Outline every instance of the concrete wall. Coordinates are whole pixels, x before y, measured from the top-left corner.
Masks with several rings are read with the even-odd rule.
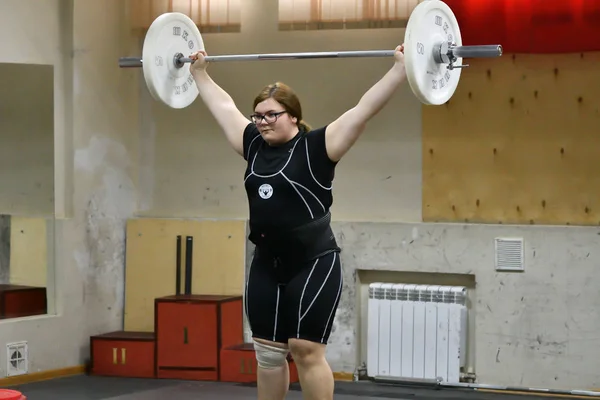
[[[117,56],[141,54],[136,38],[127,29],[125,8],[120,0],[75,5],[72,17],[68,0],[45,1],[43,8],[32,9],[35,2],[11,0],[0,5],[0,33],[10,32],[24,42],[1,42],[0,55],[10,57],[18,47],[21,61],[51,63],[55,68],[55,112],[56,258],[57,316],[0,322],[1,342],[28,339],[32,372],[81,364],[88,356],[88,335],[121,328],[125,220],[134,215],[228,218],[248,216],[242,184],[243,162],[227,145],[216,124],[200,101],[183,110],[172,110],[153,101],[141,84],[140,70],[121,70],[116,67]],[[469,363],[482,383],[567,388],[600,387],[600,377],[594,373],[600,354],[599,321],[593,307],[600,302],[594,270],[598,264],[598,228],[421,224],[421,106],[405,85],[339,166],[335,187],[334,228],[342,246],[346,283],[328,354],[335,371],[352,371],[365,357],[364,338],[365,285],[374,280],[442,282],[474,282],[471,292],[473,305]],[[328,123],[352,105],[390,67],[390,60],[327,60],[211,65],[210,74],[233,96],[244,113],[249,114],[253,96],[266,84],[281,79],[299,91],[308,122],[316,126]],[[203,37],[209,54],[315,50],[392,48],[403,40],[402,29],[308,32],[277,32],[277,0],[242,2],[242,33],[207,34]],[[523,236],[526,244],[526,272],[519,274],[497,274],[493,266],[493,238],[499,235]],[[11,21],[25,18],[37,27],[34,38],[26,27]],[[0,375],[4,374],[5,353],[0,352]]]
[[[0,344],[24,340],[29,342],[29,372],[35,372],[81,365],[89,354],[89,335],[121,328],[122,316],[125,219],[134,214],[138,139],[137,74],[125,72],[116,67],[118,56],[130,52],[131,43],[137,45],[137,40],[127,28],[126,3],[119,0],[91,3],[66,0],[30,1],[8,0],[0,3],[0,34],[7,39],[0,42],[0,63],[19,63],[51,65],[54,71],[54,214],[57,218],[49,251],[56,267],[48,277],[49,293],[53,301],[52,315],[0,321]],[[0,377],[6,374],[6,351],[0,351]]]
[[[337,369],[347,370],[356,359],[366,363],[366,308],[368,284],[375,281],[460,285],[467,286],[470,299],[468,365],[475,372],[479,383],[539,387],[568,388],[596,388],[600,383],[596,368],[599,339],[596,333],[600,322],[595,311],[600,300],[594,276],[599,264],[597,248],[600,232],[598,227],[566,228],[441,224],[391,224],[336,222],[335,230],[344,250],[342,257],[346,273],[346,282],[342,306],[336,320],[336,329],[328,355]],[[526,265],[524,273],[499,273],[494,270],[494,237],[524,237]],[[355,305],[360,298],[360,306]]]

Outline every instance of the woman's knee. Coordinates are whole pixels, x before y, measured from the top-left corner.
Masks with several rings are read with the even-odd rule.
[[[289,339],[288,346],[295,363],[301,366],[307,366],[319,363],[325,358],[325,353],[326,345],[301,339]]]
[[[287,344],[270,341],[256,338],[253,340],[256,359],[259,367],[265,369],[274,369],[279,368],[285,365],[287,361],[287,357],[289,352]]]

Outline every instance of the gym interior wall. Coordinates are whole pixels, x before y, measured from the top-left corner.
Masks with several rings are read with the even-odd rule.
[[[353,373],[368,358],[368,284],[379,282],[464,286],[469,290],[466,369],[481,383],[589,390],[600,385],[594,370],[600,355],[595,314],[598,256],[597,179],[593,173],[597,156],[598,101],[591,90],[598,85],[598,52],[580,51],[557,54],[526,54],[506,48],[503,57],[470,61],[451,100],[443,105],[424,105],[407,84],[400,89],[337,168],[332,227],[342,246],[345,284],[327,355],[335,372]],[[118,57],[142,55],[144,31],[132,27],[130,10],[122,1],[91,2],[20,0],[0,4],[0,33],[11,39],[0,42],[1,64],[52,65],[52,92],[53,140],[46,142],[30,129],[16,137],[10,156],[18,160],[16,143],[26,143],[32,165],[53,165],[53,242],[46,245],[55,265],[55,314],[0,320],[0,344],[27,342],[29,374],[83,365],[90,360],[90,336],[124,329],[124,320],[141,329],[152,330],[152,321],[132,316],[160,296],[172,295],[176,291],[177,237],[193,236],[192,290],[201,294],[212,288],[232,297],[243,293],[244,272],[252,247],[247,241],[247,205],[242,181],[244,162],[228,146],[210,112],[197,100],[182,110],[169,107],[152,98],[140,68],[119,68]],[[245,115],[250,115],[253,97],[265,84],[283,80],[299,92],[307,122],[314,126],[325,125],[350,107],[391,67],[389,58],[371,58],[215,63],[210,66],[211,77],[229,92]],[[256,53],[392,49],[404,40],[404,28],[279,31],[277,0],[240,2],[240,32],[202,32],[209,55]],[[503,240],[510,238],[516,270],[496,268]],[[23,113],[19,121],[37,118],[49,102]],[[7,352],[0,351],[0,377],[7,375]],[[186,246],[181,246],[181,278],[185,288]],[[23,245],[22,249],[40,259],[39,246]],[[39,96],[40,87],[27,84],[27,95]],[[33,152],[52,147],[52,159]],[[482,37],[480,44],[504,43]],[[21,183],[30,178],[10,173]],[[29,74],[14,74],[25,83]]]

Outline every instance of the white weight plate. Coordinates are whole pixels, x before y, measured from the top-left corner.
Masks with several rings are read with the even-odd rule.
[[[198,97],[198,91],[194,80],[189,70],[191,63],[186,63],[180,68],[176,68],[174,61],[175,54],[181,53],[185,57],[196,51],[204,50],[204,43],[200,32],[195,23],[184,13],[172,12],[163,14],[156,18],[150,26],[144,40],[142,56],[144,77],[148,88],[152,96],[170,107],[179,109],[189,106]]]
[[[404,48],[407,79],[411,88],[415,95],[422,103],[430,105],[438,105],[446,103],[453,95],[459,83],[462,68],[448,69],[445,63],[438,64],[434,59],[433,54],[434,45],[449,41],[457,46],[462,46],[462,39],[457,19],[448,5],[440,0],[425,0],[417,5],[410,16],[405,33]],[[454,65],[458,66],[462,65],[462,59],[458,58]]]

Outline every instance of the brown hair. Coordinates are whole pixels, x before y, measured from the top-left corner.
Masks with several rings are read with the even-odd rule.
[[[270,84],[264,87],[254,100],[253,108],[263,101],[272,98],[279,103],[282,104],[288,114],[297,119],[297,123],[298,127],[308,131],[312,129],[310,125],[303,121],[302,116],[302,108],[299,99],[293,90],[287,85],[281,82],[275,82],[277,83]]]

